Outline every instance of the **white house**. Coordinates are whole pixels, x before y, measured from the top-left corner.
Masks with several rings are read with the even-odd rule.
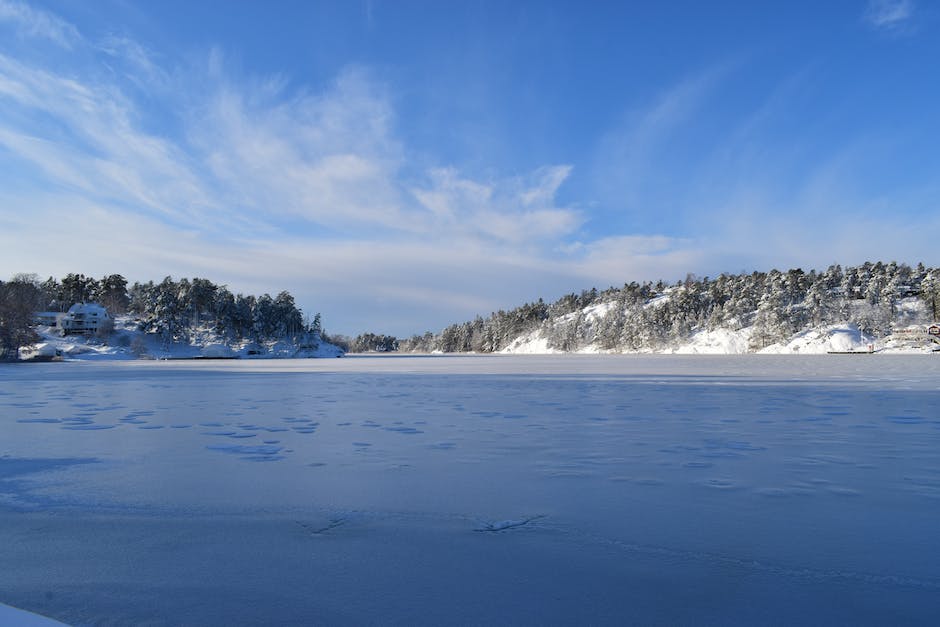
[[[92,334],[113,323],[111,318],[104,307],[96,303],[75,303],[61,320],[60,325],[64,334]]]

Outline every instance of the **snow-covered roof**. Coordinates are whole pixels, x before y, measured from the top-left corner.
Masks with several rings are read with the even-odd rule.
[[[68,313],[72,315],[77,314],[82,314],[94,316],[96,315],[100,317],[107,317],[107,309],[96,303],[76,303],[69,308]]]

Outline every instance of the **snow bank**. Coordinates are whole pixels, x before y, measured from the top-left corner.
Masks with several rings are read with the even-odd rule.
[[[46,360],[51,359],[57,356],[56,346],[48,342],[44,342],[21,348],[19,352],[20,359],[27,360]]]
[[[548,346],[548,339],[543,336],[541,330],[536,330],[518,338],[500,352],[506,354],[553,354],[561,352]]]
[[[796,335],[787,342],[774,344],[758,351],[763,354],[824,354],[830,352],[867,352],[871,344],[873,347],[874,339],[864,334],[855,324],[840,324],[802,332]]]
[[[672,351],[676,354],[743,354],[748,352],[748,347],[752,332],[751,327],[735,331],[724,329],[720,329],[709,331],[701,331],[694,334],[689,342]]]

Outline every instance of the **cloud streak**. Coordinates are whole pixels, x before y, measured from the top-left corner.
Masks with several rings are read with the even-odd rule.
[[[894,32],[902,29],[909,25],[915,14],[915,8],[913,0],[870,0],[863,16],[865,22],[875,29]]]
[[[483,183],[463,178],[452,168],[443,168],[430,171],[424,186],[415,188],[410,191],[428,213],[420,230],[428,235],[446,233],[458,236],[479,238],[512,245],[524,245],[554,240],[571,233],[584,221],[575,209],[555,207],[556,193],[571,171],[571,166],[545,166],[525,177],[515,177]]]
[[[173,142],[140,130],[134,104],[116,85],[90,81],[85,82],[21,63],[0,55],[0,109],[11,122],[0,126],[0,145],[42,174],[49,183],[96,199],[150,212],[181,224],[208,217],[203,212],[212,206],[212,200],[193,170],[190,158]]]
[[[683,129],[692,124],[718,86],[726,70],[722,67],[716,67],[685,78],[665,89],[646,106],[630,108],[622,114],[616,124],[599,139],[594,155],[591,175],[600,200],[609,210],[627,216],[627,222],[642,231],[644,227],[640,218],[649,209],[642,205],[651,192],[669,183],[662,178],[670,169],[663,164],[670,159],[669,147]]]
[[[13,0],[0,0],[0,22],[12,23],[19,33],[24,36],[46,39],[65,49],[71,49],[81,38],[77,30],[74,26],[50,13]]]

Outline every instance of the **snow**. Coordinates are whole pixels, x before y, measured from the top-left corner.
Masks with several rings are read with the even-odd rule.
[[[405,356],[393,354],[337,360],[99,361],[0,365],[0,538],[0,601],[72,624],[521,624],[930,624],[940,610],[940,538],[935,530],[940,511],[940,359],[932,355],[740,355],[581,355]],[[804,340],[835,346],[853,331],[834,329],[825,337]]]
[[[899,300],[896,306],[898,310],[912,316],[918,316],[924,314],[926,311],[926,305],[922,299],[913,297],[907,297]]]
[[[728,329],[703,330],[693,333],[688,341],[656,351],[643,351],[644,353],[657,352],[664,354],[690,355],[695,354],[720,355],[738,355],[755,352],[762,354],[824,354],[834,352],[869,352],[869,348],[880,353],[892,353],[913,354],[932,352],[935,348],[920,336],[917,341],[903,341],[890,338],[878,339],[865,335],[854,323],[828,325],[798,333],[782,343],[775,343],[756,351],[750,347],[754,330],[752,326],[736,330]],[[507,354],[553,354],[562,352],[550,347],[542,329],[538,329],[516,339],[500,353]],[[582,354],[611,353],[595,344],[589,344],[575,351]]]
[[[20,353],[21,359],[33,359],[33,360],[54,358],[59,354],[58,349],[56,344],[52,342],[42,342],[21,349]]]
[[[90,336],[74,335],[62,336],[60,330],[52,327],[41,326],[36,329],[41,338],[40,343],[20,348],[20,358],[43,360],[54,358],[103,361],[146,359],[166,360],[204,358],[216,359],[229,358],[304,358],[339,357],[345,353],[338,347],[322,341],[315,347],[299,346],[289,341],[269,342],[262,345],[245,341],[229,344],[220,341],[216,334],[206,329],[195,329],[190,343],[165,344],[159,337],[139,331],[137,322],[131,316],[117,316],[114,330],[106,340]]]
[[[561,351],[550,347],[549,337],[556,337],[555,344],[569,345],[573,342],[577,347],[573,352],[588,354],[610,353],[711,354],[735,355],[754,352],[766,354],[818,354],[836,352],[925,353],[938,348],[923,334],[918,338],[874,337],[863,336],[857,324],[846,321],[802,330],[784,341],[770,344],[755,340],[755,334],[774,335],[779,332],[745,326],[743,322],[754,322],[757,312],[724,320],[721,328],[695,330],[686,338],[669,341],[657,339],[637,350],[604,348],[617,343],[617,338],[597,339],[598,331],[609,333],[602,323],[606,317],[616,312],[618,302],[610,300],[595,303],[584,308],[543,322],[542,326],[515,339],[500,352],[508,354],[553,354]],[[923,301],[916,297],[906,297],[894,302],[894,330],[910,324],[923,331],[932,319]],[[671,287],[645,303],[643,309],[657,309],[669,303],[685,287]],[[855,321],[876,314],[868,301],[850,301],[846,306],[853,312],[848,316]],[[575,323],[576,338],[569,337]],[[618,320],[612,325],[616,330],[622,322]],[[659,331],[650,334],[658,338]],[[567,338],[563,343],[558,337]]]
[[[0,625],[7,627],[53,627],[65,625],[58,621],[29,612],[22,610],[0,603]]]
[[[584,309],[584,314],[587,321],[593,322],[606,316],[616,305],[616,302],[611,301],[592,304]]]
[[[783,344],[774,344],[759,351],[766,354],[822,354],[830,352],[867,352],[869,346],[874,347],[875,339],[864,335],[856,325],[848,324],[842,324],[825,327],[800,333]]]
[[[500,352],[506,354],[552,354],[560,352],[549,347],[547,338],[543,337],[542,330],[537,330],[521,336],[512,342]]]
[[[665,289],[661,294],[650,299],[644,306],[646,308],[654,308],[663,306],[672,298],[672,294],[680,288],[673,286]]]
[[[751,328],[736,331],[725,329],[720,329],[709,331],[701,331],[694,334],[688,343],[682,345],[675,349],[675,354],[726,354],[730,355],[747,353],[751,335]]]

